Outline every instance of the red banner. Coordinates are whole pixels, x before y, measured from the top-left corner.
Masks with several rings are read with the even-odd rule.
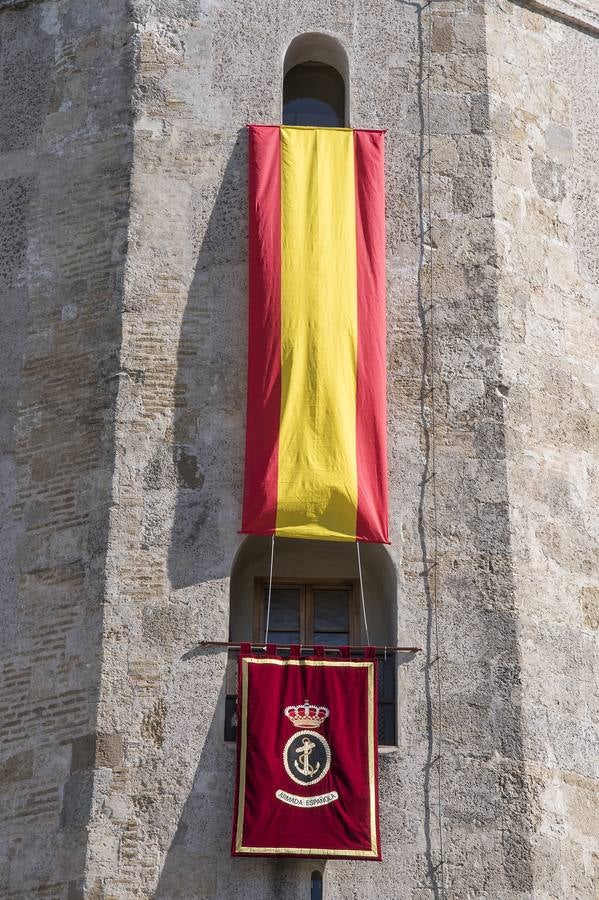
[[[232,855],[323,857],[381,860],[378,818],[376,663],[372,657],[359,660],[313,658],[280,658],[273,654],[258,657],[242,650],[239,662],[239,713],[237,782],[232,844]]]

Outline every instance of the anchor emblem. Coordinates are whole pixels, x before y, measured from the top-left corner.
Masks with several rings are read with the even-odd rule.
[[[331,753],[327,740],[320,734],[311,730],[303,730],[293,734],[287,741],[283,751],[283,763],[288,776],[296,783],[307,787],[315,784],[325,777],[329,770],[331,762]]]
[[[306,778],[313,778],[321,767],[318,761],[315,766],[311,766],[309,759],[316,745],[308,736],[304,736],[302,742],[301,746],[295,749],[295,753],[300,755],[298,760],[294,760],[294,768]]]

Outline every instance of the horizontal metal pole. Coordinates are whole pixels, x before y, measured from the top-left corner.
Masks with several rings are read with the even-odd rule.
[[[383,653],[385,652],[404,653],[411,654],[421,652],[423,648],[417,647],[391,646],[377,646],[372,647],[375,651]],[[202,640],[199,645],[201,647],[216,647],[234,649],[240,649],[241,646],[239,642],[231,642]],[[314,650],[315,646],[323,646],[319,645],[298,644],[300,645],[279,644],[269,641],[279,649],[284,650],[290,650],[292,646],[300,646],[301,650]],[[364,652],[367,648],[364,646],[350,646],[349,651],[355,653]],[[251,649],[265,649],[266,645],[264,642],[251,642]],[[339,647],[324,645],[325,652],[340,652],[341,648]]]

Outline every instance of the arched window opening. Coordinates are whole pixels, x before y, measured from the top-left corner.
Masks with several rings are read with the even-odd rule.
[[[345,123],[345,87],[342,77],[333,67],[322,63],[308,62],[296,66],[287,73],[284,80],[283,113],[283,124],[288,125],[331,127],[343,127]]]
[[[321,872],[314,870],[311,875],[311,885],[310,900],[322,900],[323,896],[323,881]]]
[[[275,549],[268,641],[281,644],[322,644],[330,646],[361,645],[366,643],[361,604],[355,543],[277,539]],[[238,552],[231,576],[230,641],[264,642],[271,544],[271,539],[251,536],[245,539]],[[382,646],[395,644],[397,632],[396,581],[395,571],[387,550],[382,545],[362,544],[361,555],[366,608],[370,642]],[[379,744],[393,746],[396,742],[396,661],[393,653],[379,658],[379,693],[378,700]],[[228,663],[225,720],[225,740],[236,740],[236,654],[232,652]]]
[[[347,55],[339,41],[331,36],[319,33],[307,33],[296,37],[289,46],[285,56],[284,69],[282,122],[287,125],[330,127],[346,127],[349,123],[349,69]]]

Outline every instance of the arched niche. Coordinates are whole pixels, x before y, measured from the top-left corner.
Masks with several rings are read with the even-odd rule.
[[[287,593],[313,598],[305,606],[304,631],[312,613],[326,594],[325,604],[336,593],[342,605],[352,596],[353,615],[349,630],[354,634],[351,643],[358,645],[369,643],[383,648],[397,644],[397,588],[395,568],[385,545],[361,544],[360,549],[365,605],[369,636],[367,641],[361,606],[356,544],[352,542],[331,542],[277,538],[275,542],[273,573],[273,615],[276,594],[279,590],[279,602]],[[235,557],[230,580],[230,640],[236,643],[246,641],[264,642],[264,612],[267,602],[272,542],[270,537],[250,536],[243,541]],[[397,684],[395,655],[380,652],[379,659],[378,700],[379,741],[383,745],[395,745],[397,730]],[[225,723],[225,740],[234,740],[236,731],[236,652],[231,650],[227,680]],[[331,633],[317,636],[315,627],[312,632],[317,639],[306,643],[321,643],[332,646],[350,642],[345,635],[337,644]],[[279,638],[273,626],[268,639],[273,643],[300,643],[302,639]],[[340,608],[335,599],[332,611],[333,619]],[[296,617],[299,602],[294,601]]]
[[[322,33],[312,32],[296,36],[291,42],[285,54],[283,68],[283,89],[285,85],[285,77],[293,70],[297,70],[298,66],[320,65],[334,69],[342,79],[344,90],[344,120],[342,125],[349,127],[350,119],[350,88],[349,65],[347,54],[342,44],[336,37]],[[282,94],[284,100],[284,88]]]
[[[358,576],[356,545],[351,542],[334,542],[277,538],[275,542],[273,579],[321,579],[325,581],[333,579],[356,580]],[[397,643],[397,586],[395,568],[385,545],[361,543],[360,548],[365,600],[370,642],[382,646]],[[230,583],[230,641],[252,640],[254,586],[256,579],[266,579],[269,575],[271,548],[271,537],[249,536],[241,544],[234,560]],[[360,620],[361,644],[366,642],[364,623]]]

